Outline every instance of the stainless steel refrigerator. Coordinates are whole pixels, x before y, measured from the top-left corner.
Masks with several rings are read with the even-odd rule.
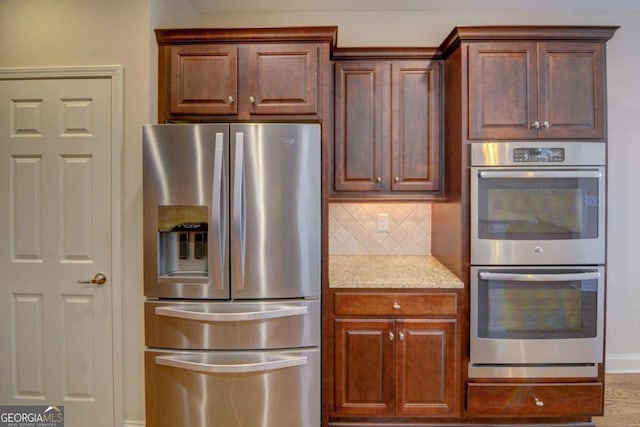
[[[316,124],[253,123],[249,124],[180,124],[148,125],[143,128],[144,260],[146,401],[147,426],[233,427],[275,426],[288,427],[318,426],[321,420],[320,403],[321,174],[320,126]]]

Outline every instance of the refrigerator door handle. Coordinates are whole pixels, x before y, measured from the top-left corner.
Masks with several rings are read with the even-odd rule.
[[[226,374],[247,373],[264,372],[279,369],[299,366],[308,364],[308,360],[306,356],[287,357],[274,357],[270,360],[262,362],[248,363],[224,364],[206,363],[190,360],[194,358],[190,356],[182,357],[178,355],[155,357],[156,364],[195,372],[206,373]]]
[[[308,314],[308,310],[307,306],[276,306],[270,309],[246,310],[235,312],[206,312],[206,305],[202,304],[191,306],[191,310],[183,308],[179,306],[164,306],[155,308],[156,315],[191,320],[218,322],[252,321],[288,317]]]
[[[225,286],[224,275],[225,249],[224,251],[226,238],[225,231],[225,221],[224,212],[226,208],[224,201],[223,190],[223,160],[224,154],[223,150],[224,140],[224,134],[219,132],[215,136],[213,175],[213,188],[211,212],[212,230],[216,233],[211,240],[215,243],[211,246],[216,249],[211,255],[212,274],[215,279],[215,289],[223,290]]]
[[[235,289],[244,289],[245,255],[245,237],[243,215],[243,181],[244,173],[243,132],[236,132],[235,143],[235,157],[234,170],[233,193],[233,210],[232,241],[233,261],[234,259],[232,274],[234,286]]]

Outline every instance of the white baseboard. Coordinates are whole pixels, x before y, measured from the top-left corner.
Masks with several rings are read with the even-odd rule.
[[[130,420],[125,420],[123,423],[123,427],[143,427],[145,426],[145,422],[144,421]]]
[[[605,367],[606,373],[614,374],[617,373],[640,373],[640,354],[609,354],[606,358],[606,362]]]

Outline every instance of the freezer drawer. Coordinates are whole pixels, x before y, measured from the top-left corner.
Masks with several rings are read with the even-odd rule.
[[[321,309],[320,300],[258,302],[252,303],[218,302],[148,301],[145,304],[145,333],[147,346],[172,349],[233,350],[291,348],[320,346],[320,313]]]
[[[218,352],[167,352],[147,350],[145,356],[146,380],[146,426],[151,427],[232,427],[236,426],[267,427],[317,427],[321,423],[320,404],[320,353],[318,349],[292,351]]]

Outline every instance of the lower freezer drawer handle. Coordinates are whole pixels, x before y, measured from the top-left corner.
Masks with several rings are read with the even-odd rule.
[[[308,360],[306,356],[294,357],[272,360],[264,362],[232,364],[211,364],[198,362],[182,359],[178,356],[156,356],[155,360],[156,364],[195,372],[224,374],[249,373],[271,371],[279,369],[306,365]]]
[[[155,312],[157,315],[182,319],[218,322],[227,322],[246,321],[261,320],[294,316],[307,314],[308,310],[307,306],[278,306],[272,309],[257,310],[237,312],[215,312],[211,313],[203,310],[189,310],[180,308],[176,306],[155,307]],[[203,305],[197,305],[198,308],[203,308]]]

